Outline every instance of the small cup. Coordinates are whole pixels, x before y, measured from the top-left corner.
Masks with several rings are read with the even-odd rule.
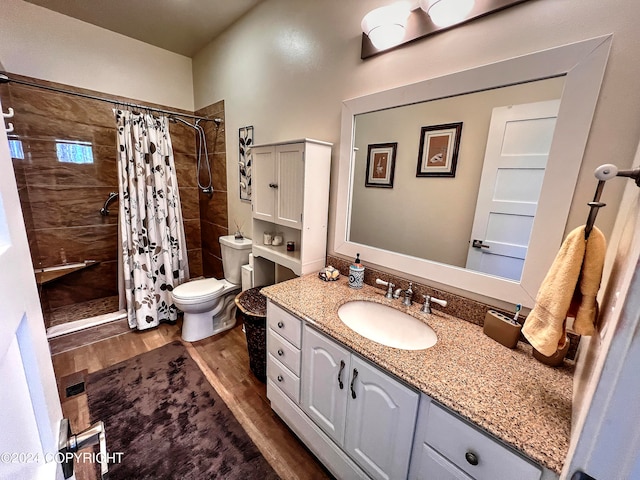
[[[296,251],[295,250],[295,242],[293,241],[288,241],[286,245],[286,250],[290,252]]]
[[[365,267],[357,267],[353,265],[350,265],[349,270],[349,277],[348,284],[350,288],[359,289],[363,287],[364,279],[364,275]]]
[[[570,344],[569,338],[566,338],[564,347],[558,350],[550,356],[546,356],[534,348],[532,349],[533,357],[540,362],[547,365],[554,367],[558,366],[563,364],[564,359],[569,350]]]
[[[272,235],[270,232],[264,232],[263,235],[263,244],[266,245],[272,245],[272,240],[273,242]]]

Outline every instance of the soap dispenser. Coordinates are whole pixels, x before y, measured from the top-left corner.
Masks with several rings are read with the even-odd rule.
[[[364,281],[364,273],[365,269],[360,260],[359,253],[358,253],[353,263],[349,268],[349,279],[348,284],[350,288],[360,289],[363,285]]]

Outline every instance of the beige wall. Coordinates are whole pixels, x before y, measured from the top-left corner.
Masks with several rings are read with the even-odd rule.
[[[529,103],[560,98],[564,84],[563,77],[477,93],[359,115],[356,120],[355,145],[358,149],[355,162],[350,237],[351,241],[452,265],[465,267],[492,111],[494,107]],[[421,127],[463,122],[456,174],[454,178],[416,177]],[[393,189],[365,187],[368,144],[398,142],[395,169]]]
[[[335,186],[342,100],[355,97],[500,60],[614,32],[613,44],[568,224],[569,228],[584,223],[588,210],[586,203],[592,199],[595,183],[592,169],[603,163],[613,162],[622,167],[630,166],[640,132],[640,117],[637,113],[640,91],[636,88],[640,70],[637,54],[640,36],[636,23],[640,9],[634,0],[534,0],[364,61],[360,59],[360,21],[369,10],[389,2],[382,0],[326,0],[311,2],[292,0],[270,0],[258,6],[215,41],[194,57],[194,87],[196,108],[222,98],[226,102],[229,192],[237,180],[237,128],[246,125],[254,125],[256,143],[308,137],[334,142],[332,182]],[[609,206],[601,210],[597,225],[606,232],[610,232],[622,190],[622,180],[609,182],[602,198]],[[232,193],[229,199],[229,217],[250,224],[250,206]],[[332,186],[330,218],[330,252],[336,190]]]
[[[20,0],[2,0],[0,11],[0,61],[5,71],[157,104],[193,111],[192,63],[190,58],[176,54]]]

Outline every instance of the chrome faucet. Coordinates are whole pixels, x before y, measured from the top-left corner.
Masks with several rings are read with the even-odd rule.
[[[393,289],[395,286],[393,283],[381,280],[382,279],[376,279],[376,283],[378,284],[387,286],[387,290],[385,296],[388,299],[397,298],[399,297],[394,297]]]
[[[424,300],[424,304],[421,310],[421,312],[429,314],[433,313],[432,312],[430,303],[433,302],[445,307],[447,306],[447,301],[431,297],[431,296],[427,295],[423,295]]]
[[[412,282],[409,282],[409,286],[407,290],[404,291],[404,294],[403,305],[407,306],[411,306],[412,305],[413,297]]]

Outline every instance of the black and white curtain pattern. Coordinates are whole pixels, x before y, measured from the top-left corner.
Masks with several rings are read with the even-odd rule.
[[[165,321],[176,321],[177,311],[170,294],[174,287],[188,279],[188,265],[180,200],[167,116],[157,118],[147,113],[134,113],[129,111],[114,109],[117,126],[119,192],[119,223],[122,253],[123,274],[129,326],[141,330],[151,328]]]

